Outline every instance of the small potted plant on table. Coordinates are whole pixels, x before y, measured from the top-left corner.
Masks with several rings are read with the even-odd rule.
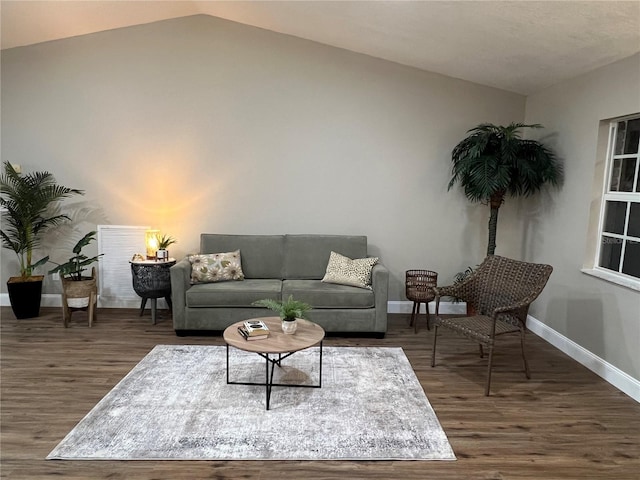
[[[92,257],[88,257],[82,253],[82,249],[89,244],[95,239],[96,231],[91,231],[79,240],[72,250],[75,255],[66,262],[49,271],[50,274],[59,273],[62,285],[64,326],[67,327],[69,322],[72,309],[89,309],[89,326],[91,326],[95,312],[95,304],[97,300],[97,281],[94,266],[91,271],[91,276],[83,276],[82,274],[86,267],[98,261],[101,254]]]
[[[156,255],[156,259],[159,261],[167,261],[169,258],[169,254],[167,249],[171,244],[177,243],[175,239],[169,235],[163,234],[158,240],[158,249]]]
[[[277,313],[282,320],[282,329],[285,334],[294,334],[297,328],[297,318],[304,319],[306,318],[306,313],[312,308],[309,304],[296,300],[290,295],[287,300],[282,300],[264,299],[256,301],[252,305],[269,309]]]

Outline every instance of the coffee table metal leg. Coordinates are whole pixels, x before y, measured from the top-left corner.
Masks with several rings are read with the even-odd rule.
[[[317,385],[299,384],[290,384],[274,383],[274,375],[276,366],[280,368],[282,361],[296,352],[291,352],[285,355],[280,354],[276,357],[271,358],[268,353],[257,353],[265,359],[265,379],[264,383],[230,381],[230,358],[229,351],[230,345],[226,343],[226,378],[227,384],[242,385],[252,385],[265,386],[266,410],[270,410],[270,401],[273,386],[284,387],[294,387],[321,388],[322,384],[323,342],[319,342],[319,376]],[[271,365],[271,372],[269,369]]]
[[[272,360],[269,358],[269,354],[265,354],[266,364],[266,376],[265,380],[266,398],[266,410],[270,410],[270,401],[273,383],[273,379],[275,368],[277,361]],[[271,363],[271,371],[269,374],[269,366]]]
[[[226,344],[226,381],[228,385],[229,383],[229,344]]]
[[[269,410],[270,397],[269,376],[269,356],[267,353],[265,356],[265,381],[266,403],[266,410]]]
[[[320,349],[319,368],[319,381],[318,388],[321,388],[322,384],[322,371],[323,351],[323,343],[321,340],[320,345]]]

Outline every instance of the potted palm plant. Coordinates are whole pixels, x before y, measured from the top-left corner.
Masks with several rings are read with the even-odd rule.
[[[42,238],[47,229],[70,219],[67,215],[51,213],[49,207],[56,202],[76,194],[83,194],[83,191],[58,185],[51,173],[45,171],[26,174],[18,173],[9,162],[4,162],[3,171],[0,177],[0,206],[2,210],[2,229],[0,233],[3,247],[13,251],[17,255],[20,267],[20,275],[8,278],[7,285],[10,301],[15,316],[20,319],[37,317],[40,309],[43,275],[34,275],[34,270],[47,262],[49,257],[47,256],[35,261],[32,254],[41,244]]]
[[[295,333],[297,326],[296,319],[306,319],[306,313],[312,308],[309,304],[296,300],[290,295],[287,300],[262,299],[252,303],[252,305],[266,308],[276,312],[282,320],[282,329],[285,334],[291,334]]]
[[[507,126],[500,126],[484,123],[468,131],[470,135],[459,143],[452,151],[452,176],[448,188],[459,182],[464,189],[464,193],[470,201],[488,204],[490,208],[489,232],[487,254],[492,256],[495,252],[498,215],[499,209],[504,202],[506,195],[517,196],[529,196],[539,191],[544,184],[558,185],[562,179],[562,168],[551,150],[538,141],[522,139],[519,132],[524,128],[542,128],[540,124],[527,125],[519,123],[512,123]]]

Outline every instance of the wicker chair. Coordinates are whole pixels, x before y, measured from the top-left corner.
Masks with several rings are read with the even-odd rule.
[[[406,270],[405,294],[408,300],[411,300],[413,303],[410,326],[414,326],[414,332],[418,333],[418,320],[420,313],[420,307],[421,303],[425,303],[426,310],[427,330],[430,330],[430,322],[429,303],[435,299],[435,293],[434,289],[437,285],[437,272],[426,270]]]
[[[538,296],[544,288],[553,269],[550,265],[528,263],[497,256],[488,256],[473,274],[460,284],[444,287],[436,288],[436,314],[431,367],[435,366],[436,343],[438,327],[445,327],[478,342],[480,346],[480,354],[483,358],[483,347],[489,347],[488,369],[485,390],[485,395],[489,395],[493,354],[496,337],[507,333],[519,333],[526,377],[530,379],[530,373],[525,354],[525,342],[526,322],[529,306]],[[463,299],[478,312],[471,316],[456,318],[444,318],[439,316],[439,303],[442,296],[451,296]]]

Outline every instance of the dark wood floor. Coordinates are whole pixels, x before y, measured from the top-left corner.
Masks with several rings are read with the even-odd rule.
[[[518,340],[505,339],[496,354],[491,397],[483,397],[486,360],[479,359],[477,346],[445,332],[439,339],[437,368],[429,367],[432,334],[423,327],[417,335],[409,327],[406,315],[390,315],[389,331],[385,339],[329,337],[326,346],[402,346],[408,357],[452,445],[458,461],[353,462],[211,461],[44,461],[47,454],[106,393],[157,344],[223,344],[220,337],[175,337],[168,314],[164,313],[157,325],[151,325],[148,313],[141,319],[134,310],[100,309],[97,323],[89,330],[84,312],[74,313],[70,328],[63,329],[60,309],[44,309],[39,318],[17,321],[8,307],[1,308],[1,478],[20,479],[59,478],[70,479],[224,479],[229,478],[282,479],[466,479],[640,479],[640,405],[533,334],[528,335],[532,379],[527,381],[521,369]]]

